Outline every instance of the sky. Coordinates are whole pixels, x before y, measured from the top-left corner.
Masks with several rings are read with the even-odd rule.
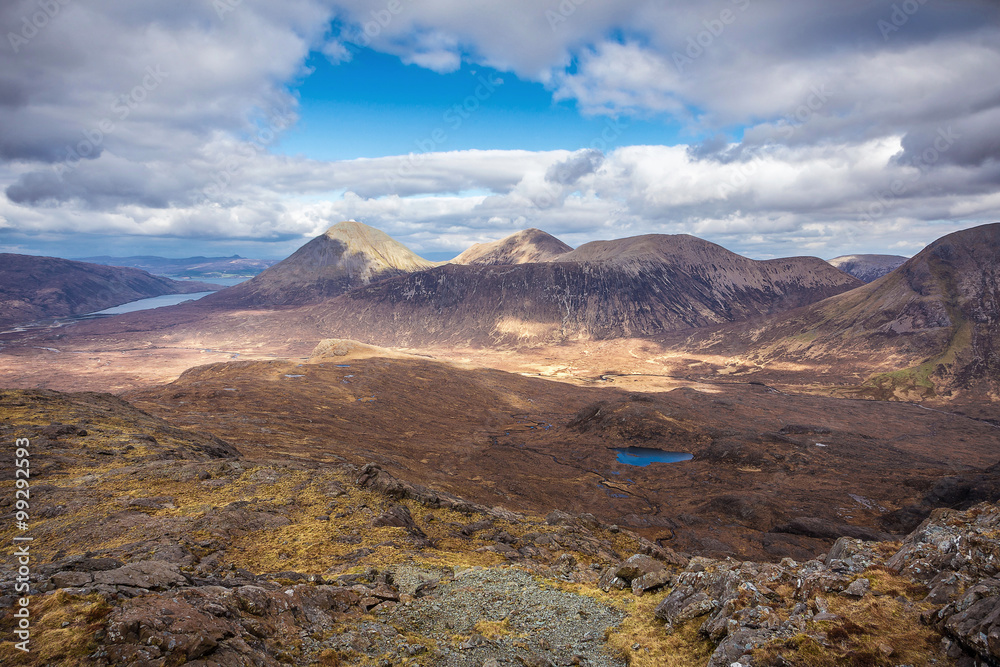
[[[377,227],[431,260],[447,259],[469,246],[533,226],[572,244],[650,233],[690,233],[754,258],[869,252],[910,255],[944,234],[1000,218],[1000,2],[980,0],[673,0],[191,0],[143,3],[124,0],[5,0],[0,9],[0,251],[72,257],[120,255],[283,257],[339,220],[352,219]]]

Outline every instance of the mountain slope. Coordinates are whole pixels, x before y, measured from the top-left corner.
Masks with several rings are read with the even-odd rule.
[[[271,260],[250,259],[234,255],[230,257],[209,257],[167,258],[155,256],[134,256],[124,257],[102,256],[82,258],[78,260],[103,265],[136,268],[156,274],[171,277],[194,277],[205,278],[254,276],[278,262]]]
[[[891,371],[871,378],[869,383],[878,397],[943,395],[983,382],[995,389],[1000,371],[1000,224],[994,223],[956,232],[934,242],[895,271],[863,287],[767,322],[764,327],[720,332],[715,340],[729,338],[759,363],[780,359],[786,361],[806,360],[837,365],[849,360],[861,367],[871,363],[877,371]]]
[[[25,323],[41,319],[90,313],[144,298],[172,294],[181,294],[215,290],[218,286],[193,281],[176,281],[131,268],[111,267],[57,258],[7,254],[0,254],[0,326]]]
[[[346,221],[332,226],[322,235],[310,241],[290,256],[248,281],[212,296],[210,303],[238,306],[299,304],[320,301],[374,281],[432,267],[436,265],[418,256],[383,232],[358,222]]]
[[[564,254],[573,251],[571,247],[548,233],[532,228],[521,231],[497,241],[489,243],[475,244],[452,260],[451,263],[466,265],[508,265],[551,261]]]
[[[859,255],[846,255],[829,260],[830,264],[864,282],[869,283],[891,272],[906,262],[907,258],[902,256],[871,254],[861,254]]]
[[[794,308],[858,286],[860,282],[814,257],[756,262],[694,237],[653,236],[587,245],[547,263],[483,266],[448,265],[355,289],[316,308],[315,315],[334,335],[390,345],[409,345],[446,342],[479,345],[549,342],[572,339],[634,337],[739,320]]]

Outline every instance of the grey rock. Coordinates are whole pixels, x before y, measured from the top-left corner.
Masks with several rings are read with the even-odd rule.
[[[870,592],[870,580],[866,578],[859,578],[853,582],[844,590],[844,594],[856,598],[862,598]]]
[[[669,583],[672,577],[671,573],[668,570],[664,569],[656,572],[652,572],[632,580],[631,587],[634,594],[639,595],[646,591],[661,587]]]
[[[163,589],[186,584],[187,580],[176,565],[162,561],[151,560],[131,563],[117,569],[98,572],[93,575],[93,581],[98,584],[117,586],[127,586],[146,589]]]
[[[93,575],[86,572],[59,572],[51,576],[49,580],[53,587],[58,588],[70,588],[81,587],[93,581]]]
[[[652,573],[664,570],[666,567],[663,563],[643,554],[635,554],[619,565],[614,575],[628,582]]]

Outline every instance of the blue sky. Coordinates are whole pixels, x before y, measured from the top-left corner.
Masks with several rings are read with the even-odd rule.
[[[276,151],[322,160],[344,160],[362,157],[382,157],[416,152],[465,150],[469,149],[578,150],[598,143],[609,118],[602,115],[584,115],[573,100],[554,101],[552,92],[541,83],[521,80],[515,73],[464,63],[456,72],[440,73],[413,65],[406,65],[396,56],[355,48],[350,61],[334,64],[321,53],[312,52],[305,64],[312,72],[293,90],[299,100],[300,122],[284,135]],[[616,118],[626,129],[609,147],[625,144],[659,144],[674,145],[698,139],[667,115],[649,113],[645,118],[623,113]],[[434,141],[434,131],[443,131],[444,141]]]
[[[383,230],[423,255],[439,259],[530,226],[541,228],[571,244],[650,233],[692,233],[754,258],[872,252],[909,255],[946,233],[1000,218],[1000,4],[978,0],[909,4],[901,15],[894,0],[855,2],[744,0],[420,0],[229,0],[139,4],[108,0],[64,4],[37,29],[22,33],[38,11],[37,0],[11,0],[0,9],[0,127],[0,251],[75,257],[110,253],[282,257],[339,220],[355,219]],[[295,122],[270,123],[279,110]],[[492,92],[482,81],[503,80]]]

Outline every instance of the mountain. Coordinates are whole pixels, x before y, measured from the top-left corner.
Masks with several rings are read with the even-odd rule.
[[[716,332],[716,341],[728,338],[730,351],[753,357],[758,365],[769,361],[822,363],[834,367],[848,364],[877,373],[868,380],[869,393],[878,398],[905,397],[911,399],[951,393],[983,383],[995,392],[1000,371],[1000,222],[956,232],[939,239],[891,273],[856,290],[816,303],[801,311],[773,319],[761,327]]]
[[[315,309],[315,316],[336,336],[387,345],[411,345],[442,342],[479,345],[552,342],[576,339],[599,339],[644,336],[767,315],[802,306],[861,285],[859,281],[815,257],[754,261],[696,237],[654,235],[589,244],[549,262],[511,265],[446,265],[351,290]]]
[[[249,259],[234,255],[230,257],[212,257],[166,258],[154,256],[138,256],[122,257],[102,256],[83,258],[78,260],[102,265],[137,268],[154,274],[175,277],[223,278],[228,277],[252,277],[275,264],[278,260]]]
[[[209,303],[222,304],[231,306],[288,305],[321,301],[375,281],[433,267],[434,263],[420,257],[381,231],[358,222],[346,221],[332,226],[322,235],[311,240],[286,259],[276,264],[249,281],[220,292],[212,297]]]
[[[847,255],[828,260],[830,264],[864,282],[869,283],[891,272],[906,262],[907,258],[902,256],[892,255],[865,254]]]
[[[169,294],[182,294],[216,290],[219,286],[198,282],[173,280],[136,269],[104,266],[59,258],[6,254],[0,254],[0,327],[24,323],[46,318],[76,315],[94,312],[140,299]]]
[[[543,231],[532,228],[521,231],[497,241],[489,243],[475,244],[452,260],[452,264],[475,265],[508,265],[551,261],[564,254],[570,252],[572,248],[553,236]]]

